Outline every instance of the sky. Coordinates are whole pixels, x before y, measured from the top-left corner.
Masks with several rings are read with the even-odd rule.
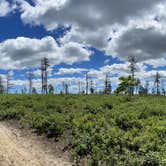
[[[137,61],[137,66],[136,77],[141,80],[142,86],[148,80],[152,88],[156,72],[160,73],[161,79],[165,84],[166,72],[166,0],[104,0],[13,0],[0,0],[0,58],[1,62],[0,69],[0,74],[3,79],[4,85],[6,84],[6,76],[9,72],[13,86],[10,92],[20,92],[24,86],[28,91],[28,86],[27,71],[33,70],[33,85],[40,93],[41,89],[40,68],[41,59],[47,57],[50,63],[49,72],[48,83],[54,85],[57,94],[61,91],[63,82],[68,83],[70,92],[74,93],[78,93],[78,82],[81,82],[83,90],[85,86],[85,73],[88,72],[89,77],[93,79],[94,86],[99,90],[103,89],[106,74],[108,73],[114,90],[119,83],[118,77],[122,76],[126,76],[130,74],[129,68],[128,57],[134,56]]]

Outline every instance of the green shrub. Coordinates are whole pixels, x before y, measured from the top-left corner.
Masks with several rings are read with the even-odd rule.
[[[71,154],[73,161],[81,162],[83,160],[87,161],[87,165],[96,166],[140,166],[166,166],[166,102],[166,98],[163,96],[134,96],[130,102],[126,101],[126,95],[2,95],[0,102],[0,120],[11,119],[15,119],[19,120],[22,127],[27,126],[36,130],[38,133],[46,135],[48,137],[53,137],[57,140],[70,131],[70,138]]]

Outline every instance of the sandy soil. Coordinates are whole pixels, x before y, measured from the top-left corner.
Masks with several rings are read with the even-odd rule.
[[[72,165],[68,160],[68,159],[65,154],[61,153],[62,152],[57,152],[55,145],[54,145],[53,141],[49,141],[45,140],[42,136],[38,136],[35,134],[31,132],[24,130],[20,129],[14,125],[10,125],[12,124],[8,122],[0,122],[0,166],[68,166]]]

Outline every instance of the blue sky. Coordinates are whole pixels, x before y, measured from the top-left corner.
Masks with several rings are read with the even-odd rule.
[[[10,71],[12,82],[14,85],[10,92],[20,92],[24,85],[28,90],[27,72],[30,68],[34,71],[33,86],[40,92],[40,61],[43,57],[47,57],[50,61],[51,65],[49,69],[49,77],[48,82],[55,86],[56,92],[60,91],[63,82],[69,83],[71,92],[76,93],[78,90],[78,82],[82,82],[82,86],[84,89],[85,79],[85,71],[88,71],[90,77],[92,77],[95,86],[98,90],[102,89],[106,75],[108,72],[114,89],[118,84],[118,76],[126,76],[130,74],[127,61],[129,56],[134,56],[137,61],[137,70],[136,75],[144,85],[147,79],[153,85],[154,78],[157,71],[159,71],[163,81],[166,76],[165,72],[166,68],[165,65],[166,33],[164,29],[166,26],[166,16],[165,12],[166,0],[161,0],[157,1],[153,0],[148,3],[143,0],[127,0],[123,2],[112,0],[105,0],[102,4],[100,0],[85,1],[77,0],[50,0],[46,1],[42,0],[0,0],[0,54],[2,64],[0,68],[0,72],[5,84],[6,74]]]

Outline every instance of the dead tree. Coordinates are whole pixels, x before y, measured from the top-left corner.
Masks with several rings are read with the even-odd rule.
[[[93,94],[94,94],[95,88],[94,90],[93,80],[91,78],[90,85],[90,93]]]
[[[32,80],[34,75],[32,70],[30,69],[28,73],[27,71],[27,74],[29,82],[29,94],[32,94]]]
[[[162,80],[161,83],[161,87],[162,95],[164,95],[165,97],[166,92],[164,84],[164,80]]]
[[[106,74],[105,85],[104,94],[107,94],[108,80],[108,74]]]
[[[50,83],[48,87],[49,91],[49,94],[54,94],[54,86],[51,84]]]
[[[37,91],[35,87],[33,87],[32,90],[32,94],[37,94]]]
[[[135,73],[137,69],[136,68],[136,64],[137,62],[134,56],[130,56],[128,59],[129,63],[130,63],[129,67],[131,74],[132,79],[134,82],[135,77]],[[134,86],[130,87],[131,90],[130,91],[133,96],[134,92]]]
[[[105,83],[104,94],[111,94],[112,90],[112,86],[110,80],[109,79],[109,75],[107,73],[106,76]]]
[[[155,78],[155,83],[154,84],[156,88],[156,92],[158,96],[160,93],[160,75],[157,71]]]
[[[81,82],[79,80],[78,85],[78,94],[81,94]]]
[[[3,94],[4,93],[4,89],[3,80],[1,76],[0,77],[0,94]]]
[[[41,72],[42,86],[42,94],[47,94],[48,92],[47,80],[48,78],[48,72],[49,62],[47,58],[43,58],[41,61]]]
[[[61,94],[65,94],[65,82],[62,82],[62,89]]]
[[[65,94],[69,94],[69,86],[66,82],[64,86],[65,90]]]
[[[27,92],[26,86],[24,84],[23,87],[21,91],[22,94],[26,94]]]
[[[6,82],[6,93],[8,94],[10,90],[13,86],[13,84],[11,82],[12,78],[11,77],[10,72],[7,73]]]
[[[146,94],[150,93],[149,92],[149,82],[147,80],[145,86]]]
[[[88,95],[89,83],[89,79],[88,72],[86,72],[86,95]]]
[[[137,61],[136,60],[134,56],[130,56],[128,59],[129,63],[130,63],[129,68],[131,72],[132,79],[134,79],[135,78],[136,66]]]

